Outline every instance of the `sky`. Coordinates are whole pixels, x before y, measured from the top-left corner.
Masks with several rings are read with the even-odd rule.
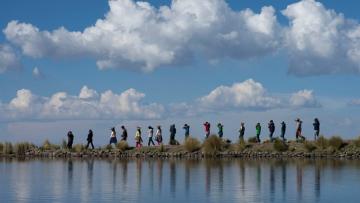
[[[240,122],[245,122],[246,129],[245,136],[249,137],[255,135],[255,123],[260,122],[263,127],[262,138],[268,138],[267,124],[271,119],[275,121],[278,135],[281,121],[288,123],[287,137],[293,140],[295,133],[295,118],[303,119],[304,135],[313,140],[312,120],[317,116],[321,123],[321,133],[326,136],[340,135],[347,139],[360,135],[359,117],[360,109],[359,75],[360,71],[360,14],[356,10],[360,3],[345,4],[335,0],[322,1],[308,0],[297,1],[205,0],[156,0],[143,1],[123,0],[101,1],[40,1],[2,0],[0,6],[0,141],[29,141],[40,143],[47,139],[57,143],[66,138],[67,131],[73,130],[77,144],[85,142],[88,129],[94,129],[96,146],[107,144],[110,134],[110,128],[126,125],[132,142],[136,126],[141,126],[145,133],[147,126],[162,125],[167,141],[169,124],[176,124],[178,131],[177,138],[182,141],[184,132],[181,127],[187,122],[191,127],[191,135],[204,139],[203,122],[208,121],[212,124],[212,132],[217,133],[216,123],[223,123],[225,137],[233,140],[237,139]]]

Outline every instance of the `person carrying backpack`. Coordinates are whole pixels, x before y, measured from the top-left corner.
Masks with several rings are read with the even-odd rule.
[[[220,123],[217,124],[218,130],[218,135],[221,139],[223,136],[223,128],[224,126]]]
[[[318,136],[319,138],[320,130],[320,123],[317,117],[316,119],[315,117],[313,125],[315,133],[314,131],[314,139],[317,140]]]
[[[157,125],[156,137],[157,138],[155,138],[159,146],[160,145],[162,144],[163,137],[162,139],[162,130],[160,124],[158,127]]]
[[[128,135],[127,130],[124,125],[121,126],[122,132],[122,136],[121,134],[122,139],[120,140],[124,141],[128,141],[127,140]]]
[[[169,129],[170,133],[170,140],[169,144],[172,145],[177,145],[178,142],[176,141],[175,137],[176,133],[176,129],[175,124],[174,124],[170,126],[170,131]]]

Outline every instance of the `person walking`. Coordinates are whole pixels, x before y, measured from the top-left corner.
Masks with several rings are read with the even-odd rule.
[[[244,136],[245,130],[244,122],[241,122],[240,128],[239,131],[239,140],[242,141],[244,140]]]
[[[152,126],[148,126],[148,146],[152,145],[151,144],[155,146],[155,144],[153,140],[153,137],[154,131]]]
[[[303,142],[306,138],[302,135],[302,122],[298,117],[295,121],[296,123],[296,141],[300,141],[299,140],[300,137]]]
[[[268,122],[269,136],[270,142],[273,142],[273,135],[275,131],[275,125],[273,121],[274,120],[270,120],[269,124]]]
[[[127,139],[128,135],[127,130],[124,125],[121,126],[122,132],[121,139],[122,137],[121,141],[127,141]]]
[[[136,133],[135,136],[136,148],[141,148],[143,140],[142,141],[141,132],[141,127],[137,127]]]
[[[116,145],[117,144],[117,140],[115,127],[112,127],[111,130],[110,143],[109,141],[110,146],[112,144]]]
[[[90,128],[88,134],[87,139],[87,143],[86,148],[87,150],[90,144],[93,150],[94,149],[93,140],[93,132]]]
[[[162,130],[160,125],[158,126],[157,127],[156,136],[155,140],[156,139],[158,145],[161,145],[162,143],[163,138],[162,137]]]
[[[170,140],[169,144],[172,145],[177,145],[177,142],[175,138],[176,133],[176,129],[175,124],[172,124],[170,127]]]
[[[217,124],[218,130],[218,135],[221,139],[223,136],[223,128],[224,126],[220,123]]]
[[[286,124],[283,120],[281,123],[281,133],[280,137],[281,137],[283,141],[286,141],[285,137],[286,129]]]
[[[261,127],[260,123],[257,123],[256,126],[256,138],[258,143],[260,143],[261,142],[260,137],[261,131]]]
[[[72,149],[73,142],[74,140],[74,136],[72,132],[73,131],[69,131],[67,135],[68,139],[68,143],[67,144],[68,149]]]
[[[205,132],[205,136],[207,139],[210,135],[210,127],[211,127],[210,123],[206,121],[203,125],[204,125]]]
[[[185,131],[185,141],[190,135],[190,126],[188,124],[184,124],[183,128]]]
[[[318,136],[319,138],[320,130],[320,123],[317,117],[316,119],[315,117],[313,125],[315,133],[314,131],[314,139],[317,140]]]

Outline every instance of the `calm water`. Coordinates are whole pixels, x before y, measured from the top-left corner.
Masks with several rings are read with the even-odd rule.
[[[67,203],[90,202],[182,202],[294,202],[360,202],[360,161],[323,160],[319,161],[300,160],[296,161],[256,160],[203,160],[199,161],[191,160],[42,160],[28,160],[24,161],[0,159],[0,202],[36,203],[41,202],[62,202]]]

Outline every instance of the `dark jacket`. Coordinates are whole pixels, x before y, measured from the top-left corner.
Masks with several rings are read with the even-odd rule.
[[[314,130],[319,131],[320,129],[320,122],[319,121],[315,121],[313,124],[314,128]]]
[[[88,142],[92,142],[93,140],[93,133],[91,130],[88,134],[87,139]]]

